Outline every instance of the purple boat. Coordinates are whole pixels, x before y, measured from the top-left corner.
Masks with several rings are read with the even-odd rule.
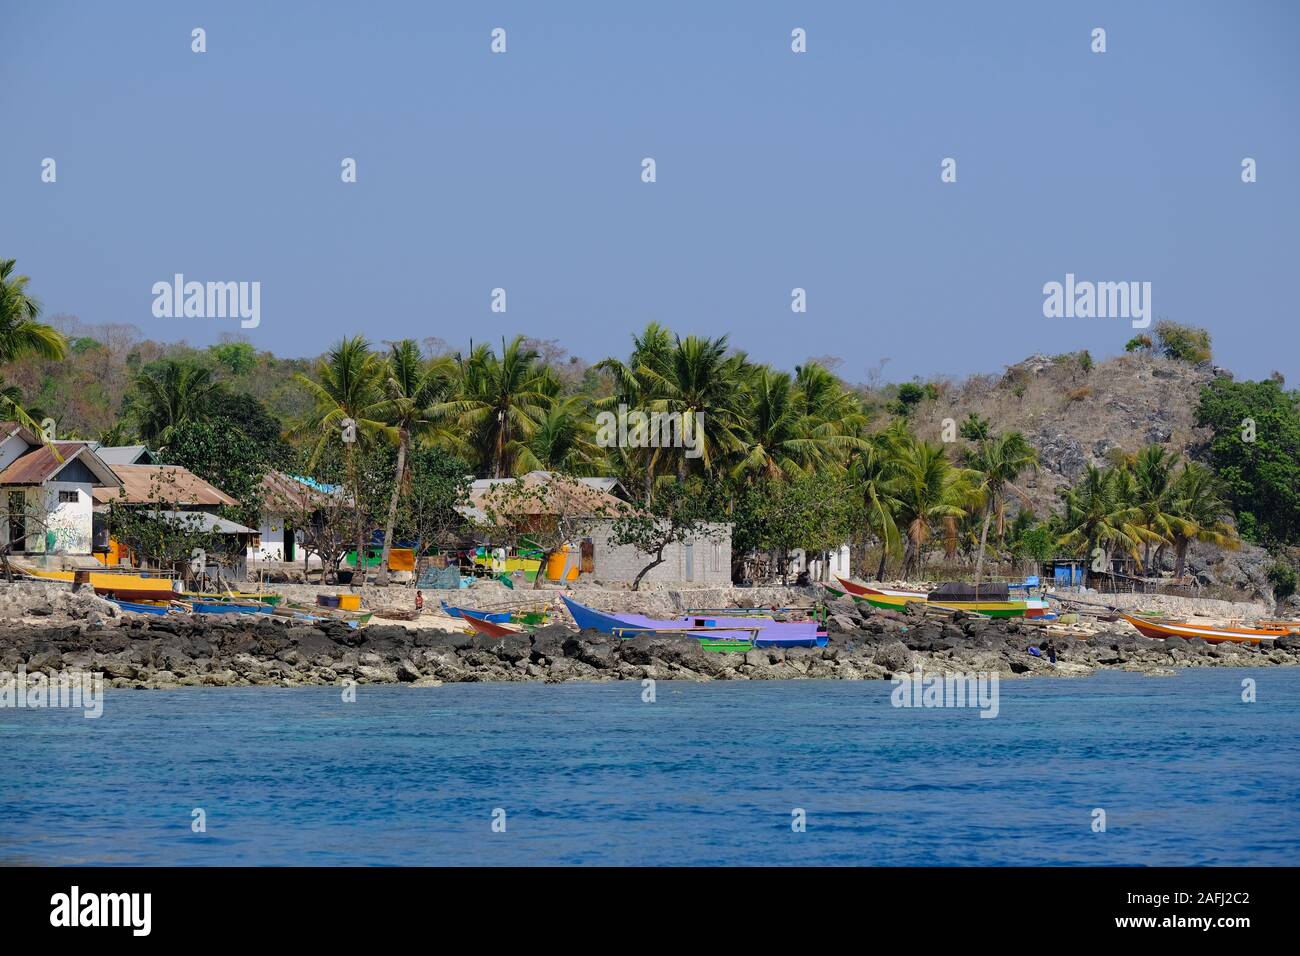
[[[562,599],[580,629],[592,629],[605,633],[625,632],[640,629],[647,631],[708,628],[711,632],[746,637],[754,632],[754,644],[761,647],[824,647],[828,640],[826,632],[818,621],[779,622],[769,617],[721,617],[710,615],[700,615],[667,620],[650,618],[642,615],[630,614],[613,615],[593,609],[562,595]]]

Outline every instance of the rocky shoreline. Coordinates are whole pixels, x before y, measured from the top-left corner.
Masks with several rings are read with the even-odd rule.
[[[1300,665],[1300,637],[1281,638],[1263,650],[1232,644],[1209,645],[1200,640],[1150,640],[1128,630],[1094,634],[1085,639],[1054,639],[1060,653],[1056,666],[1026,651],[1046,639],[1042,629],[1017,620],[993,620],[956,613],[942,621],[885,611],[842,609],[832,618],[830,644],[823,648],[760,649],[741,653],[707,653],[690,636],[656,635],[623,640],[554,623],[529,635],[496,639],[456,632],[381,624],[354,630],[340,623],[313,625],[237,616],[102,617],[94,613],[91,598],[83,601],[86,618],[66,624],[15,622],[0,625],[0,672],[77,670],[103,673],[108,686],[145,689],[184,686],[299,686],[383,682],[435,687],[445,682],[661,680],[885,679],[903,672],[997,672],[1003,679],[1024,676],[1083,676],[1105,668],[1168,676],[1181,667]]]

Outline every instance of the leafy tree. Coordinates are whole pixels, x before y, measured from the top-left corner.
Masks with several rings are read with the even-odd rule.
[[[1236,512],[1239,531],[1244,538],[1275,544],[1293,544],[1300,541],[1300,400],[1295,392],[1286,392],[1276,381],[1240,382],[1217,378],[1203,388],[1196,414],[1196,425],[1212,429],[1207,457]]]
[[[1268,579],[1272,585],[1275,600],[1281,602],[1295,593],[1297,588],[1297,575],[1295,569],[1289,564],[1279,560],[1271,566],[1268,572]]]
[[[704,486],[697,478],[683,483],[672,483],[658,489],[647,508],[624,509],[611,525],[610,543],[616,546],[630,546],[651,559],[633,578],[631,590],[636,591],[645,575],[663,563],[665,552],[670,546],[703,538],[715,539],[721,535],[722,528],[714,524],[714,513]]]
[[[175,429],[186,422],[206,420],[210,411],[209,400],[217,387],[209,370],[192,362],[167,359],[144,367],[134,380],[123,410],[136,422],[140,437],[153,447],[164,448],[171,439]]]
[[[209,350],[216,362],[233,375],[242,376],[253,370],[257,364],[257,352],[252,344],[244,341],[230,341],[211,346]]]
[[[534,581],[534,589],[541,587],[550,557],[587,535],[599,519],[616,517],[602,495],[574,477],[560,473],[533,473],[519,479],[497,484],[484,496],[483,509],[491,525],[514,537],[525,537],[542,551],[541,565]]]
[[[1195,363],[1207,361],[1211,358],[1211,339],[1208,331],[1168,321],[1161,321],[1153,328],[1160,353],[1169,358]]]
[[[1015,484],[1021,474],[1036,467],[1038,455],[1021,433],[1013,431],[1004,435],[985,438],[967,456],[967,466],[977,475],[978,489],[985,502],[984,512],[976,558],[975,575],[979,581],[986,552],[988,532],[992,517],[997,513],[1000,534],[1003,528],[1005,495],[1009,489],[1024,498],[1024,493]]]
[[[229,422],[223,421],[188,421],[173,429],[171,441],[160,456],[164,463],[182,466],[240,502],[237,507],[224,509],[232,520],[255,528],[259,524],[261,481],[271,465],[263,450]]]

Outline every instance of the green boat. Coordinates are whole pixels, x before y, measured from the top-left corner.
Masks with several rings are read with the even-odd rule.
[[[755,649],[755,644],[751,641],[701,638],[699,642],[702,649],[707,652],[720,653],[741,653]]]

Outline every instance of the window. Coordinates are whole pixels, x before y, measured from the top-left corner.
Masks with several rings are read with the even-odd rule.
[[[58,500],[60,504],[70,503],[75,504],[79,502],[79,492],[75,490],[68,491],[62,489],[58,494]]]

